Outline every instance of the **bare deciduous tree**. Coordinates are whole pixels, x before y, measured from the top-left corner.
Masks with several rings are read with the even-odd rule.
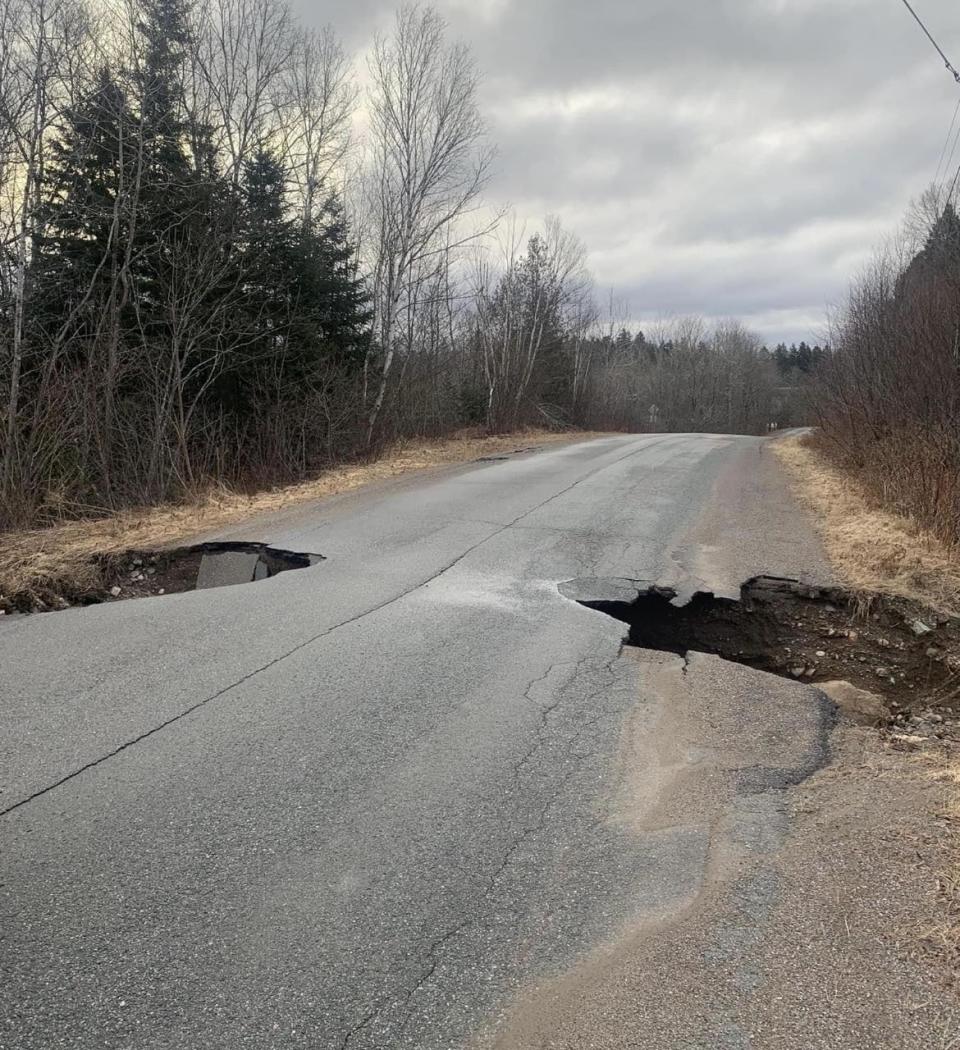
[[[89,32],[84,9],[76,0],[0,0],[0,184],[0,285],[10,321],[1,337],[7,345],[0,352],[4,379],[3,468],[0,491],[6,492],[14,482],[14,470],[22,458],[17,425],[24,367],[26,306],[31,261],[41,232],[45,164],[51,131],[56,125],[73,87],[68,77],[73,55],[82,49]]]
[[[281,114],[289,103],[287,74],[296,45],[290,9],[282,0],[204,0],[198,9],[192,58],[196,65],[209,124],[215,131],[215,141],[227,159],[227,174],[236,185],[240,180],[243,164],[277,129]]]
[[[502,269],[498,274],[484,261],[478,269],[475,293],[478,332],[482,348],[487,392],[487,426],[494,431],[509,429],[518,423],[537,368],[549,340],[570,339],[577,347],[592,323],[594,314],[592,280],[586,265],[586,247],[554,217],[547,218],[543,233],[530,237],[525,255],[520,256],[520,236],[514,223],[502,245]]]
[[[478,74],[472,57],[464,45],[447,43],[445,21],[433,9],[407,5],[399,11],[392,36],[376,40],[370,63],[371,88],[369,96],[372,167],[369,178],[374,329],[382,360],[368,419],[368,441],[372,440],[397,357],[411,352],[422,292],[449,264],[451,252],[471,238],[467,231],[460,237],[450,235],[477,204],[488,177],[491,153],[484,145],[484,127],[476,101]]]
[[[349,62],[333,30],[329,26],[298,36],[284,74],[286,99],[281,128],[283,148],[302,206],[303,221],[308,226],[313,217],[317,194],[329,185],[344,162],[350,145],[350,127],[357,96]]]

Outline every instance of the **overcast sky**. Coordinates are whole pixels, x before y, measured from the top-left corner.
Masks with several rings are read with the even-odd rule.
[[[934,176],[960,91],[900,0],[436,0],[454,35],[471,45],[483,73],[482,107],[499,154],[490,194],[532,224],[554,212],[587,243],[599,286],[626,298],[637,321],[678,314],[742,318],[772,343],[821,335],[826,307],[842,298],[848,280]],[[376,31],[388,28],[395,5],[377,0],[298,0],[307,21],[333,24],[348,47],[361,55]],[[960,0],[911,0],[952,61],[960,67]]]

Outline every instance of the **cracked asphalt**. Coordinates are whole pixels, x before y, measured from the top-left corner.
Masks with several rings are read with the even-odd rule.
[[[699,805],[661,821],[637,821],[664,792],[662,781],[636,772],[655,770],[660,714],[676,683],[643,669],[663,656],[622,651],[623,625],[561,596],[558,585],[573,580],[625,578],[729,590],[755,572],[827,577],[817,544],[775,472],[765,440],[718,436],[610,437],[439,471],[260,518],[214,538],[254,540],[324,555],[325,562],[257,583],[0,622],[0,760],[2,827],[0,1048],[442,1048],[494,1040],[517,993],[531,982],[557,975],[637,918],[685,913],[702,897],[718,836]],[[759,735],[740,722],[717,813],[742,809],[742,798],[794,783],[823,760],[829,715],[813,691],[783,682]],[[710,658],[702,673],[670,657],[720,723],[744,696],[744,668],[728,679]],[[778,807],[757,806],[737,833],[773,843]],[[673,1042],[665,1028],[651,1046],[701,1045]]]

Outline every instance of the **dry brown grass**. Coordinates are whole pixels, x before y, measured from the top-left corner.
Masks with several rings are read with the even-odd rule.
[[[775,443],[773,448],[792,480],[800,502],[811,510],[831,562],[844,583],[853,588],[893,594],[921,601],[944,613],[955,615],[960,613],[960,551],[950,549],[931,533],[905,517],[876,506],[857,482],[826,460],[806,438],[793,437]]]
[[[55,595],[76,595],[98,587],[101,573],[93,558],[98,555],[179,545],[203,532],[233,524],[259,512],[271,511],[356,489],[370,483],[445,464],[453,464],[504,451],[592,436],[585,432],[556,432],[533,429],[491,438],[470,430],[445,439],[412,441],[394,446],[376,461],[332,468],[311,481],[247,495],[223,489],[211,489],[197,502],[124,511],[103,519],[74,521],[43,529],[0,534],[0,607],[14,598],[34,597],[46,600]]]

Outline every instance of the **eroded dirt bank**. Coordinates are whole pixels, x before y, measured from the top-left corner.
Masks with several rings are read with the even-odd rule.
[[[811,683],[845,681],[883,697],[890,715],[922,709],[953,716],[960,701],[960,621],[906,598],[760,576],[743,584],[739,601],[698,591],[687,602],[678,602],[675,590],[626,580],[582,580],[563,585],[562,592],[587,607],[619,619],[628,626],[627,641],[634,646],[684,655],[692,651],[706,653],[785,677]]]

